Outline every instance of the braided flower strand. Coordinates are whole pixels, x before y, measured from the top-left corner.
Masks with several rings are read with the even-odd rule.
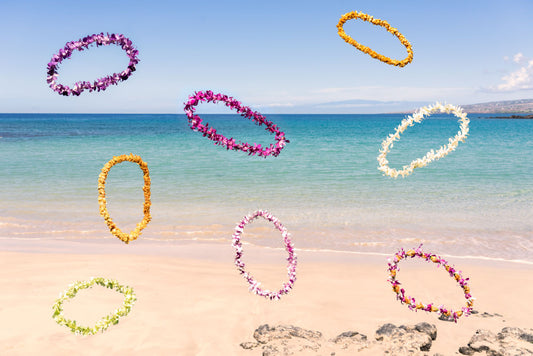
[[[112,280],[99,277],[95,278],[93,277],[86,281],[79,281],[69,285],[68,289],[61,294],[52,307],[54,320],[60,325],[66,326],[77,335],[93,335],[99,332],[104,332],[109,326],[117,324],[120,318],[125,316],[130,312],[132,307],[137,299],[131,287],[120,285],[117,280]],[[66,319],[63,314],[63,303],[68,299],[74,298],[79,290],[90,288],[95,284],[115,290],[124,294],[124,302],[122,307],[117,309],[112,313],[100,319],[94,327],[78,326],[75,320]]]
[[[378,170],[391,177],[396,178],[400,175],[403,177],[410,175],[415,168],[423,167],[433,161],[442,158],[451,152],[455,150],[459,142],[464,142],[468,134],[469,130],[468,126],[469,122],[467,115],[460,107],[449,104],[443,105],[438,102],[436,104],[421,108],[412,115],[403,120],[397,128],[394,134],[390,134],[382,143],[382,147],[377,158],[379,162]],[[424,157],[413,160],[409,165],[404,165],[401,171],[388,166],[389,161],[385,158],[393,146],[393,142],[400,139],[400,134],[404,132],[409,126],[414,126],[415,123],[419,123],[427,116],[437,112],[452,114],[459,118],[460,126],[460,130],[455,137],[449,139],[449,144],[445,146],[441,146],[437,151],[431,150]]]
[[[89,92],[96,91],[103,91],[111,85],[115,85],[120,81],[125,81],[136,70],[135,66],[140,61],[137,57],[139,51],[133,47],[132,41],[121,34],[108,34],[100,33],[85,37],[76,41],[69,42],[53,56],[47,67],[47,82],[52,89],[61,95],[68,96],[72,95],[79,96],[86,88]],[[128,66],[124,71],[107,76],[96,80],[92,83],[85,81],[76,82],[72,88],[62,84],[57,84],[58,72],[58,65],[65,59],[69,58],[75,50],[82,51],[89,48],[94,42],[97,47],[113,44],[119,45],[126,53],[130,59]]]
[[[456,271],[454,267],[450,266],[447,261],[437,255],[423,252],[420,245],[417,249],[405,251],[402,249],[396,253],[392,262],[389,258],[388,269],[390,276],[388,280],[392,285],[392,289],[396,294],[398,300],[403,304],[407,304],[409,309],[417,311],[422,310],[429,312],[436,312],[446,317],[451,318],[456,322],[459,317],[471,315],[474,299],[470,293],[470,288],[468,285],[469,278],[463,278],[460,271]],[[415,298],[406,295],[404,288],[400,287],[401,283],[397,280],[397,273],[399,269],[398,265],[401,260],[409,257],[412,258],[418,257],[434,263],[438,266],[443,265],[446,271],[449,273],[450,277],[454,278],[463,290],[466,300],[466,307],[461,308],[463,310],[455,311],[446,308],[442,305],[438,307],[431,303],[427,304],[416,302]]]
[[[111,233],[127,244],[131,241],[137,239],[141,232],[151,220],[150,209],[151,203],[150,199],[151,193],[150,187],[151,181],[147,164],[139,156],[131,154],[129,155],[125,155],[115,156],[108,162],[103,167],[99,176],[98,183],[98,188],[99,196],[98,198],[100,214],[104,219]],[[108,212],[106,204],[105,183],[110,169],[115,165],[125,161],[137,163],[143,172],[144,186],[143,185],[144,201],[143,210],[144,216],[143,220],[137,224],[136,228],[128,234],[122,232],[112,220]]]
[[[359,50],[371,56],[372,57],[390,65],[404,67],[413,60],[413,51],[410,43],[397,29],[390,26],[387,21],[374,18],[373,16],[360,12],[355,11],[342,15],[337,26],[339,36],[347,42]],[[385,28],[389,32],[398,38],[402,44],[406,47],[408,55],[406,58],[400,61],[389,58],[374,51],[368,47],[361,44],[356,41],[345,33],[343,26],[345,22],[352,19],[360,19]]]
[[[238,224],[233,235],[233,240],[232,245],[236,251],[235,264],[241,275],[246,279],[249,284],[249,290],[254,293],[271,300],[279,300],[282,295],[288,294],[293,287],[296,280],[296,272],[297,258],[294,251],[294,247],[290,239],[290,235],[287,230],[276,217],[266,211],[259,210],[244,217],[242,221]],[[288,264],[287,268],[289,280],[287,283],[283,283],[282,289],[276,291],[265,290],[260,287],[261,283],[254,279],[252,275],[245,270],[245,263],[241,260],[243,253],[241,235],[246,225],[258,217],[262,217],[268,221],[273,223],[276,228],[280,231],[289,256],[287,260]]]
[[[248,155],[257,155],[265,158],[270,155],[277,157],[288,141],[285,137],[285,133],[274,124],[259,113],[253,111],[248,107],[243,105],[238,101],[233,98],[223,94],[215,94],[209,90],[204,92],[200,91],[189,97],[189,99],[185,104],[184,110],[188,118],[191,129],[203,133],[203,136],[215,142],[216,145],[220,145],[224,147],[228,150],[240,150],[248,153]],[[216,103],[220,101],[224,102],[226,106],[237,111],[244,118],[250,119],[260,126],[264,124],[269,132],[275,134],[275,145],[270,143],[269,147],[262,147],[260,143],[252,145],[248,143],[237,142],[232,138],[229,139],[222,135],[217,133],[216,129],[209,127],[209,123],[202,124],[202,120],[199,116],[194,114],[195,108],[200,102],[211,102]]]

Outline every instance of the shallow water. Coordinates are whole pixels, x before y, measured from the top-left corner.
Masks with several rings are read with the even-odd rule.
[[[228,151],[189,129],[185,115],[6,114],[0,114],[0,200],[0,237],[12,239],[63,239],[98,238],[111,236],[98,212],[96,185],[101,168],[113,156],[132,152],[141,156],[148,164],[152,181],[152,220],[140,238],[148,240],[173,240],[230,241],[235,224],[245,215],[257,209],[269,210],[285,224],[297,248],[366,252],[394,253],[399,247],[414,247],[423,242],[426,249],[442,254],[479,256],[533,261],[533,163],[530,158],[533,153],[533,120],[479,119],[477,114],[470,115],[470,135],[454,152],[405,178],[392,179],[381,175],[376,158],[382,142],[388,134],[393,132],[404,116],[400,114],[376,115],[267,115],[268,119],[276,123],[291,141],[278,157],[251,157],[242,152]],[[111,168],[106,186],[109,213],[123,231],[130,231],[142,218],[142,173],[135,164],[127,162]],[[407,130],[387,157],[392,167],[399,167],[446,143],[460,129],[455,117],[447,115],[435,115]],[[274,140],[264,129],[236,115],[201,115],[201,105],[197,112],[222,134],[252,143],[268,144]],[[263,239],[261,233],[253,234],[255,222],[248,227],[248,242],[263,246],[280,247],[282,242],[274,233]]]

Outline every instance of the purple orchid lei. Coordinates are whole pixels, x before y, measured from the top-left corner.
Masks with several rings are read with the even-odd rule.
[[[283,294],[287,294],[292,289],[296,279],[296,272],[297,258],[294,251],[294,247],[290,239],[290,235],[287,230],[276,217],[266,211],[259,210],[244,217],[242,221],[236,226],[232,244],[236,251],[235,263],[240,273],[248,282],[250,286],[249,290],[258,295],[273,300],[279,300]],[[265,290],[259,287],[261,283],[255,280],[251,274],[245,270],[245,264],[241,259],[243,254],[243,250],[241,240],[241,235],[246,225],[258,217],[262,217],[272,223],[281,232],[289,257],[287,258],[288,264],[287,268],[289,280],[288,283],[284,283],[281,289],[277,291]]]
[[[71,95],[78,96],[87,88],[89,92],[96,91],[102,91],[111,85],[115,85],[120,81],[125,81],[136,70],[135,65],[139,62],[138,56],[138,50],[134,48],[131,41],[122,34],[108,34],[100,33],[85,37],[76,41],[69,42],[53,56],[47,67],[47,82],[53,90],[62,95],[67,96]],[[112,44],[117,44],[125,51],[130,59],[128,67],[120,73],[114,73],[111,75],[98,79],[92,83],[85,81],[76,82],[72,88],[61,84],[57,84],[58,72],[58,65],[65,59],[69,58],[75,50],[82,51],[89,48],[89,46],[95,42],[97,47]]]
[[[410,310],[422,310],[430,312],[436,312],[454,320],[456,322],[461,315],[467,316],[471,314],[474,301],[474,299],[470,293],[470,288],[468,285],[469,278],[463,278],[460,271],[456,271],[454,267],[450,266],[447,261],[436,255],[422,252],[421,245],[417,249],[405,251],[402,249],[396,253],[393,260],[388,262],[390,277],[388,280],[392,285],[392,289],[397,295],[397,299],[403,304],[407,304]],[[463,307],[461,311],[455,311],[446,308],[442,305],[438,307],[430,303],[426,305],[420,302],[416,302],[415,297],[406,296],[404,288],[399,287],[401,283],[397,280],[398,264],[401,260],[408,257],[419,257],[437,264],[437,266],[443,265],[449,275],[456,280],[463,290],[467,302],[467,306]]]
[[[277,156],[289,141],[285,137],[285,133],[281,131],[278,127],[259,113],[253,111],[248,107],[241,105],[241,103],[233,98],[223,94],[214,94],[212,91],[208,90],[204,92],[200,91],[189,97],[189,100],[185,104],[184,110],[188,118],[191,129],[202,132],[203,136],[215,141],[215,145],[220,145],[225,147],[229,150],[241,150],[251,155],[257,154],[265,158],[270,155]],[[237,142],[232,138],[229,139],[222,135],[217,133],[216,129],[209,127],[209,123],[202,124],[202,120],[199,116],[194,114],[195,108],[199,103],[204,101],[216,103],[220,101],[224,102],[230,109],[236,109],[237,113],[246,118],[251,119],[260,127],[263,123],[266,127],[266,130],[275,134],[276,143],[268,145],[270,147],[263,147],[259,144],[253,144]]]

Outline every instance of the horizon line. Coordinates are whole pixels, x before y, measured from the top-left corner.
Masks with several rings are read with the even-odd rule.
[[[104,112],[106,113],[98,112],[0,112],[0,115],[12,114],[31,115],[47,114],[66,115],[88,115],[86,114],[95,115],[187,115],[184,113],[174,113],[140,112],[136,113],[128,112]],[[261,113],[264,115],[389,115],[412,114],[417,110],[413,110],[411,111],[390,112],[370,113],[353,112],[351,113],[272,113],[274,112]],[[480,111],[470,111],[466,114],[531,114],[533,113],[530,111],[496,111],[492,112]],[[224,112],[224,113],[208,112],[201,115],[234,115],[239,113],[230,113]]]

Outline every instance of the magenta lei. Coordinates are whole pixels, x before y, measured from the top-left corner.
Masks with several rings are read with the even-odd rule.
[[[266,211],[258,210],[251,214],[244,217],[242,221],[237,226],[233,235],[233,240],[232,245],[236,251],[235,263],[240,273],[248,282],[250,286],[249,289],[254,293],[272,300],[279,300],[282,295],[286,294],[292,289],[296,279],[296,272],[297,258],[294,251],[294,247],[290,239],[290,236],[286,229],[276,217]],[[287,268],[289,280],[288,283],[284,283],[281,289],[276,291],[263,290],[260,286],[261,283],[255,280],[251,274],[245,270],[245,263],[241,260],[243,253],[242,244],[240,238],[245,226],[258,217],[262,217],[268,221],[273,223],[276,228],[281,232],[286,249],[289,255]]]
[[[233,98],[223,94],[215,94],[209,90],[204,92],[200,91],[189,97],[189,99],[185,104],[184,110],[188,118],[191,129],[201,132],[204,136],[215,142],[216,145],[220,145],[225,147],[229,150],[241,150],[251,155],[257,154],[266,158],[268,155],[278,156],[283,147],[290,141],[285,138],[284,132],[280,131],[278,127],[259,113],[253,111],[248,107],[241,105],[241,103]],[[216,129],[209,127],[208,123],[203,124],[200,116],[194,114],[195,108],[199,103],[204,101],[216,103],[220,101],[224,102],[230,109],[235,109],[243,117],[250,119],[260,126],[264,124],[267,131],[275,134],[276,143],[268,145],[270,147],[263,147],[259,144],[250,145],[249,143],[236,142],[234,138],[229,139],[222,135],[217,133]]]
[[[62,95],[67,96],[71,95],[78,96],[87,88],[89,92],[96,91],[102,91],[112,84],[115,85],[120,81],[125,81],[136,70],[135,65],[139,62],[138,56],[138,50],[134,48],[131,41],[122,34],[109,34],[100,33],[85,37],[76,41],[69,42],[53,56],[47,67],[47,82],[53,90]],[[72,88],[61,84],[57,84],[58,72],[58,65],[65,59],[69,58],[75,50],[82,51],[89,48],[92,43],[96,43],[96,47],[111,44],[117,44],[125,51],[130,59],[128,67],[120,73],[114,73],[111,75],[98,79],[92,83],[85,81],[76,82]]]
[[[397,299],[403,304],[407,304],[410,310],[422,310],[430,312],[436,312],[448,318],[452,318],[456,322],[459,317],[463,315],[466,316],[471,315],[474,299],[470,293],[470,288],[467,283],[470,278],[463,278],[460,271],[456,271],[454,267],[450,266],[447,261],[436,255],[423,252],[420,245],[417,249],[411,249],[407,251],[401,250],[395,254],[393,261],[388,263],[390,276],[388,280],[392,285],[392,289],[397,295]],[[443,306],[436,306],[431,303],[427,304],[416,302],[415,298],[406,295],[404,288],[400,287],[401,283],[397,280],[398,264],[402,259],[406,259],[408,257],[418,257],[437,264],[438,266],[442,264],[450,276],[456,280],[463,290],[465,298],[467,299],[466,307],[463,307],[461,311],[454,311]]]

